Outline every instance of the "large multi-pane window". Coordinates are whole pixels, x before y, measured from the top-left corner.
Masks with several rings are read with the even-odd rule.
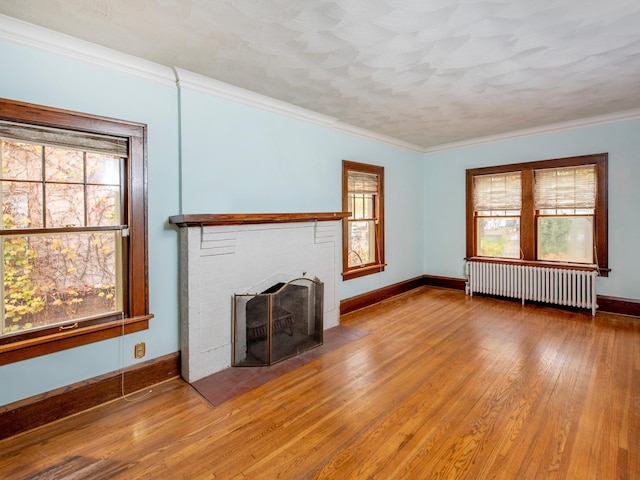
[[[384,171],[383,167],[353,162],[344,160],[343,165],[343,210],[350,212],[350,216],[343,221],[343,279],[347,279],[382,271],[384,267],[384,243],[383,236],[384,228],[383,193]]]
[[[607,154],[577,157],[467,170],[467,258],[477,257],[538,262],[560,262],[568,264],[596,264],[603,275],[607,275]]]
[[[0,326],[0,365],[10,353],[12,361],[145,328],[131,325],[149,320],[146,272],[146,207],[144,146],[145,128],[140,125],[4,100],[0,100],[5,108],[0,119],[0,157],[2,164],[0,175],[0,201],[2,205],[3,221],[0,231],[0,248],[4,285],[0,292],[4,314]],[[65,336],[74,337],[73,342],[59,343]],[[83,332],[89,333],[86,342],[81,339]],[[113,326],[112,333],[104,333]]]
[[[0,139],[0,153],[2,164],[0,191],[3,215],[1,251],[3,257],[4,289],[0,291],[4,307],[4,320],[0,333],[5,334],[115,313],[122,311],[122,256],[121,239],[126,227],[122,223],[121,167],[126,159],[126,141],[122,146],[122,152],[92,151],[42,143],[48,138],[35,143],[30,127],[13,125],[12,138]]]

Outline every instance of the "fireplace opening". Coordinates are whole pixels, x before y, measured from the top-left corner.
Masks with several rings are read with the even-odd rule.
[[[273,364],[321,345],[323,341],[323,283],[316,279],[298,278],[285,283],[279,282],[259,294],[234,294],[234,317],[233,366],[264,366]]]

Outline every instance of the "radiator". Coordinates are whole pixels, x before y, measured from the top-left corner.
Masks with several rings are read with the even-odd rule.
[[[469,261],[466,266],[468,282],[466,288],[467,294],[471,296],[475,293],[479,293],[521,299],[524,306],[525,300],[583,308],[589,308],[594,316],[597,307],[596,284],[597,270],[579,270],[520,265],[480,262]]]

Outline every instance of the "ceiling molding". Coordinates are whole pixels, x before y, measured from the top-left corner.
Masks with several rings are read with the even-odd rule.
[[[341,133],[411,151],[426,154],[471,147],[601,125],[640,118],[640,109],[636,109],[553,124],[429,147],[423,147],[339,121],[337,118],[319,113],[182,69],[165,66],[70,36],[60,33],[0,14],[0,40],[5,40],[86,62],[136,76],[168,86],[192,89],[261,109],[284,115],[306,122],[322,126]]]
[[[141,77],[165,85],[175,87],[175,79],[171,68],[92,43],[47,29],[0,14],[0,39],[6,40],[60,55]]]
[[[381,134],[345,123],[346,122],[337,121],[333,127],[334,130],[353,136],[389,145],[395,147],[419,153],[425,153],[423,147],[412,143],[403,141],[387,135]]]
[[[244,89],[201,75],[181,69],[168,67],[70,36],[0,14],[0,38],[9,41],[93,64],[140,77],[165,85],[175,87],[177,81],[179,87],[189,88],[248,105],[326,127],[345,134],[417,152],[423,153],[422,147],[338,121],[336,118],[322,114]]]
[[[334,117],[318,113],[301,107],[216,80],[190,71],[175,67],[176,81],[179,88],[186,88],[247,105],[264,110],[288,116],[303,121],[311,123],[353,136],[401,148],[420,153],[424,153],[423,148],[417,145],[364,129],[342,122]]]
[[[269,97],[204,76],[190,71],[175,67],[176,81],[179,88],[186,88],[247,105],[269,111],[287,115],[308,122],[325,126],[329,126],[338,121],[333,117],[321,114]]]
[[[640,119],[640,108],[609,114],[590,117],[532,128],[515,131],[463,141],[440,145],[423,149],[424,154],[474,147],[482,145],[507,141],[511,140],[556,133],[584,128],[593,127],[619,122]]]

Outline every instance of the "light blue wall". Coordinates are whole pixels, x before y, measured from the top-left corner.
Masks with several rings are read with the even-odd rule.
[[[385,166],[386,184],[386,249],[389,266],[384,273],[340,283],[341,299],[420,275],[423,264],[421,219],[423,215],[421,154],[345,134],[331,129],[227,100],[197,90],[179,89],[169,83],[163,83],[14,43],[0,40],[0,56],[5,74],[0,75],[0,97],[148,124],[149,252],[149,282],[150,310],[155,315],[146,331],[0,367],[0,406],[5,404],[119,369],[134,363],[132,346],[140,340],[147,343],[147,360],[177,351],[179,347],[178,290],[178,232],[166,221],[170,215],[201,213],[253,213],[341,211],[341,160],[346,159]]]
[[[598,294],[640,300],[640,251],[638,247],[640,236],[640,215],[638,211],[640,200],[640,119],[548,134],[425,155],[424,162],[425,210],[424,237],[424,271],[428,274],[462,278],[465,252],[465,170],[470,168],[609,152],[609,266],[612,270],[608,278],[599,278],[598,283]]]
[[[422,274],[422,230],[420,225],[422,216],[421,154],[341,133],[331,129],[216,97],[200,91],[182,88],[181,92],[182,170],[182,195],[183,213],[261,213],[341,211],[341,163],[343,159],[385,166],[386,259],[389,266],[384,273],[340,283],[340,298],[346,298]]]

